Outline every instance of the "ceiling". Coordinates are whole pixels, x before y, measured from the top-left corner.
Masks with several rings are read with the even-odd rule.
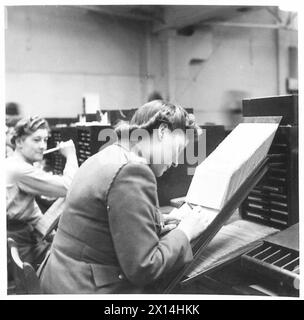
[[[241,5],[243,6],[223,5],[214,6],[208,5],[82,5],[77,7],[87,12],[97,14],[101,16],[106,15],[114,17],[118,17],[135,21],[151,23],[152,28],[152,32],[157,33],[164,30],[173,29],[177,30],[181,34],[191,33],[194,28],[209,26],[214,24],[231,27],[247,27],[279,29],[280,28],[293,30],[297,30],[297,13],[280,11],[278,6],[251,6]],[[264,10],[268,12],[268,18],[266,23],[256,21],[251,23],[244,20],[244,22],[232,22],[231,20],[246,14],[258,10]]]
[[[197,5],[90,5],[80,6],[83,10],[85,10],[97,13],[103,15],[111,15],[134,20],[150,22],[153,24],[153,31],[157,32],[168,29],[178,29],[194,25],[218,22],[223,22],[251,11],[266,8],[261,6],[233,6],[229,5],[225,6]]]

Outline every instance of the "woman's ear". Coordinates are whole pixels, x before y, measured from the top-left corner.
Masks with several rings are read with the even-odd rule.
[[[168,129],[168,125],[164,123],[161,123],[158,129],[158,136],[159,140],[162,140],[166,130]]]
[[[22,147],[22,143],[24,139],[21,137],[17,137],[15,140],[15,144],[16,148],[21,149]]]

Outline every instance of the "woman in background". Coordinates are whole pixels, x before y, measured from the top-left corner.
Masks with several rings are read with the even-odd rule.
[[[16,124],[21,118],[19,117],[8,117],[7,115],[6,120],[6,157],[13,155],[15,148],[15,147],[11,140],[13,136],[14,132],[14,128]]]
[[[11,139],[14,127],[19,120],[21,119],[20,112],[20,107],[18,103],[14,102],[9,102],[7,103],[6,104],[6,157],[8,157],[12,155],[14,151],[15,147],[14,146],[11,142]]]
[[[43,216],[35,200],[35,196],[40,195],[51,197],[65,197],[70,186],[73,176],[78,168],[78,164],[74,145],[72,141],[65,142],[60,144],[60,151],[67,159],[63,174],[63,176],[53,175],[42,170],[34,165],[36,162],[40,162],[43,158],[43,154],[47,147],[47,141],[49,132],[49,128],[45,119],[36,116],[22,119],[15,126],[12,136],[11,141],[15,148],[15,150],[11,156],[5,159],[6,173],[6,197],[7,219],[7,236],[13,238],[17,243],[20,255],[22,260],[31,263],[36,269],[43,259],[51,244],[47,241],[42,241],[35,231],[35,226]]]
[[[198,213],[189,212],[180,222],[177,227],[165,233],[164,222],[158,208],[157,188],[156,177],[160,176],[172,165],[177,165],[177,158],[187,144],[186,129],[197,130],[197,126],[182,107],[158,100],[154,100],[145,104],[136,111],[129,125],[118,127],[116,131],[120,140],[89,158],[80,168],[73,181],[59,225],[52,246],[50,255],[42,271],[41,283],[45,293],[145,293],[146,287],[152,284],[161,277],[169,274],[181,267],[192,259],[191,240],[199,235],[205,228],[205,221]],[[131,135],[136,132],[142,135],[136,139],[137,134]]]
[[[14,130],[15,129],[11,126],[6,126],[6,143],[5,156],[6,158],[12,156],[14,152],[14,146],[11,142],[12,134]]]

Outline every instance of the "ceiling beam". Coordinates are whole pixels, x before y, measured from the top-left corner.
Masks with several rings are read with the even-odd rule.
[[[119,17],[129,19],[141,21],[159,22],[163,22],[161,16],[156,15],[156,13],[143,10],[141,10],[138,8],[130,6],[108,5],[109,6],[87,5],[80,5],[82,6],[77,6],[77,7],[82,9],[104,15],[116,16]]]
[[[231,22],[213,22],[215,23],[209,22],[211,23],[202,23],[197,26],[216,26],[235,27],[254,28],[276,29],[278,29],[284,27],[283,25],[278,23],[274,24],[253,23]]]
[[[264,8],[265,7],[259,6],[233,6],[229,5],[223,6],[201,5],[178,5],[176,6],[164,6],[164,17],[165,23],[154,23],[153,28],[154,33],[160,32],[167,29],[180,29],[189,26],[193,26],[200,25],[204,23],[223,22],[229,20],[233,18],[251,11]]]

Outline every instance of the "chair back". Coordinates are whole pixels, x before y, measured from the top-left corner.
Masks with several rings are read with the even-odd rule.
[[[65,206],[65,198],[61,197],[56,200],[52,205],[43,215],[43,216],[38,222],[35,226],[35,230],[42,236],[42,239],[46,239],[51,233],[51,232],[57,228],[59,221],[61,215],[64,210]]]
[[[41,294],[42,292],[40,285],[39,279],[33,267],[30,263],[22,261],[19,255],[18,248],[16,242],[12,238],[8,238],[7,242],[8,244],[8,252],[9,258],[11,262],[13,271],[13,277],[15,284],[15,294]]]

